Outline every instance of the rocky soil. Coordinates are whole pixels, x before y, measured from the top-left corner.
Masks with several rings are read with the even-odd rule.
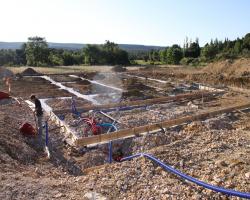
[[[165,171],[150,161],[142,157],[129,161],[108,163],[108,145],[104,144],[89,148],[83,147],[79,149],[72,148],[64,142],[64,137],[54,123],[49,120],[49,147],[51,155],[50,160],[38,147],[36,138],[25,137],[19,133],[19,126],[24,122],[30,122],[34,127],[34,119],[32,111],[22,102],[22,108],[15,103],[0,105],[0,199],[8,200],[15,199],[63,199],[67,200],[114,199],[134,200],[141,199],[156,199],[212,199],[240,199],[235,197],[229,197],[209,190],[185,181],[174,175]],[[208,183],[219,186],[244,192],[250,192],[250,112],[237,110],[229,114],[225,114],[202,121],[197,121],[170,128],[164,131],[113,142],[113,155],[120,153],[124,156],[145,152],[153,155],[165,163],[189,175]],[[184,114],[230,106],[238,103],[247,102],[249,98],[248,94],[244,94],[232,92],[227,92],[221,97],[207,101],[195,100],[187,106],[189,102],[183,102],[177,106],[170,104],[155,105],[148,108],[152,111],[139,111],[122,112],[120,119],[125,124],[123,128],[147,124],[151,121],[157,121],[157,117],[163,120],[178,117]],[[25,78],[14,81],[13,91],[17,96],[28,98],[31,92],[35,92],[43,97],[71,96],[66,92],[59,90],[54,86],[41,79]],[[162,78],[166,80],[184,79],[191,74],[188,70],[186,74],[180,69],[179,73],[155,73],[153,78]],[[71,106],[71,101],[58,100],[49,102],[51,106],[59,109]],[[87,78],[102,80],[104,76],[94,73],[81,75]],[[65,120],[74,120],[71,114],[65,116]],[[142,72],[138,75],[153,76],[146,72]],[[77,104],[82,105],[86,104],[77,98]],[[35,82],[32,88],[29,79]],[[63,80],[64,77],[57,76],[58,80]],[[109,78],[106,82],[111,82],[113,78]],[[115,117],[116,113],[109,113]],[[152,110],[157,111],[154,115]],[[39,92],[34,88],[38,88]]]
[[[97,149],[90,150],[80,155],[75,154],[62,144],[57,131],[51,132],[51,146],[52,158],[48,161],[30,142],[28,138],[24,138],[18,131],[18,119],[33,119],[29,112],[16,116],[7,114],[11,108],[14,113],[15,108],[7,107],[1,107],[1,150],[0,195],[1,199],[90,199],[90,196],[98,196],[103,199],[229,199],[226,196],[207,190],[185,181],[163,170],[144,158],[138,158],[134,160],[120,163],[107,164],[107,155],[104,147]],[[234,113],[200,122],[196,122],[183,126],[180,130],[168,129],[165,134],[161,132],[115,143],[114,152],[121,145],[124,154],[131,154],[139,152],[147,152],[157,157],[164,162],[185,173],[212,184],[242,191],[249,192],[250,188],[249,176],[250,170],[250,125],[246,123],[249,119],[249,114]]]

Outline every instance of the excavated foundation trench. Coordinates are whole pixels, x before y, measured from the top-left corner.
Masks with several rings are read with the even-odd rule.
[[[44,108],[48,113],[54,110],[58,110],[72,107],[72,95],[76,107],[86,106],[96,104],[117,103],[123,98],[130,100],[139,100],[147,98],[152,98],[166,96],[195,91],[199,90],[199,86],[195,85],[191,86],[182,82],[177,84],[169,81],[161,81],[161,80],[123,74],[116,75],[120,81],[116,80],[117,86],[114,85],[114,75],[98,75],[97,80],[93,80],[95,76],[89,77],[85,75],[58,75],[27,77],[23,77],[23,81],[28,84],[31,81],[47,88],[53,88],[54,91],[58,91],[64,95],[52,97],[49,95],[45,98],[41,99]],[[186,100],[178,102],[162,103],[140,107],[125,111],[113,110],[106,112],[109,116],[119,121],[115,126],[120,130],[151,124],[181,117],[182,116],[191,115],[207,109],[205,103],[215,100],[212,98],[197,99],[193,102]],[[166,131],[164,130],[153,133],[147,134],[143,136],[118,140],[113,142],[113,155],[114,159],[135,153],[172,142],[181,126]],[[70,155],[74,155],[75,160],[83,169],[106,163],[108,159],[108,144],[101,144],[86,148],[84,147],[76,149],[68,146]],[[78,138],[85,137],[84,129],[85,123],[77,123],[78,117],[71,113],[66,113],[56,116],[61,119]],[[105,123],[113,123],[112,120],[97,112],[94,116]],[[58,144],[60,140],[63,144],[64,136],[58,141],[56,134],[51,133],[51,143],[56,142]],[[81,114],[81,117],[89,117],[93,115],[87,112]],[[53,121],[50,122],[51,129],[57,128]],[[108,129],[104,129],[103,132],[108,131]],[[41,87],[41,92],[45,90]]]

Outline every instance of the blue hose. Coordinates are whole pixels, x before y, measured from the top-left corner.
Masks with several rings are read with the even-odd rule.
[[[109,144],[109,163],[112,163],[112,141],[110,141]]]
[[[72,113],[80,117],[80,113],[77,111],[75,101],[72,96],[71,107]]]
[[[142,106],[129,106],[119,107],[119,111],[126,111],[140,108],[144,108],[147,106],[144,105]],[[99,111],[108,112],[106,113],[111,112],[118,110],[117,109],[117,108],[111,108],[107,109],[95,109],[95,111]]]
[[[205,188],[218,192],[231,196],[236,196],[238,197],[250,199],[250,193],[239,192],[234,190],[228,189],[227,189],[209,184],[194,178],[179,171],[175,169],[170,166],[165,164],[153,156],[148,154],[143,153],[139,153],[128,157],[123,158],[121,161],[131,160],[132,159],[138,157],[143,156],[156,163],[160,166],[165,170],[170,172],[180,177],[196,184]]]
[[[117,131],[118,130],[116,126],[114,124],[108,123],[100,123],[102,124],[97,124],[97,125],[102,127],[103,128],[108,128],[112,127],[111,131]]]
[[[45,125],[45,145],[48,146],[48,139],[49,141],[48,132],[48,123],[46,120]]]

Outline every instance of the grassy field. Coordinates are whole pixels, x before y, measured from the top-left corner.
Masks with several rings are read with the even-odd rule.
[[[157,65],[161,65],[161,62],[156,62],[152,63],[149,61],[145,62],[147,61],[141,60],[135,60],[135,62],[139,65],[150,65],[154,64]]]
[[[54,67],[31,67],[36,71],[44,74],[67,73],[77,73],[89,71],[88,72],[94,71],[101,72],[109,72],[112,70],[112,66],[58,66]],[[30,67],[24,66],[20,66],[22,67],[8,67],[6,68],[16,73],[21,73],[21,72]],[[139,68],[131,66],[126,68],[128,69],[126,70],[135,70]]]
[[[88,71],[101,71],[105,72],[106,71],[110,71],[112,67],[108,66],[58,66],[54,67],[31,67],[38,72],[46,74],[63,73],[74,73]],[[28,68],[27,66],[22,66],[20,67],[7,67],[7,68],[15,73],[20,73],[24,71],[24,70]]]

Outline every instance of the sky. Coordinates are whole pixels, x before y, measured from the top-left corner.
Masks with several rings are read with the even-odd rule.
[[[45,37],[48,42],[101,44],[108,40],[121,44],[137,44],[167,46],[174,44],[178,44],[182,46],[185,38],[187,37],[193,40],[198,36],[201,46],[215,38],[222,40],[226,38],[233,39],[243,36],[250,31],[250,0],[0,0],[0,41],[13,42],[25,42],[29,36],[38,36]]]

